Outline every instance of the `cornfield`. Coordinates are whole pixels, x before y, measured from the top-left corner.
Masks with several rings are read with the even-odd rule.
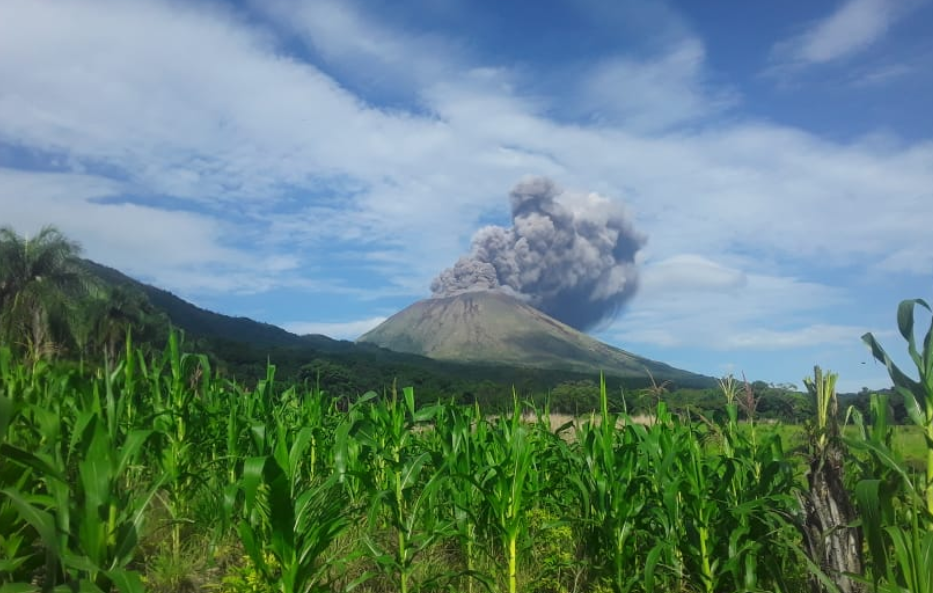
[[[601,411],[553,429],[548,409],[536,409],[514,397],[512,413],[491,417],[476,407],[441,401],[417,407],[411,388],[366,394],[352,401],[335,398],[313,387],[277,386],[274,365],[252,390],[214,375],[206,357],[185,353],[174,335],[162,355],[148,359],[128,341],[123,358],[108,368],[87,370],[65,363],[22,363],[0,347],[0,593],[35,591],[275,591],[283,593],[356,591],[702,592],[835,590],[835,576],[804,553],[801,461],[785,450],[780,437],[739,426],[738,405],[730,399],[723,423],[674,416],[661,401],[649,426],[610,412],[604,387]],[[925,504],[929,478],[908,471],[892,449],[881,398],[873,419],[855,418],[863,436],[856,440],[848,478],[865,532],[865,574],[850,575],[867,590],[930,592],[933,561],[933,526]],[[832,436],[815,428],[817,443]]]

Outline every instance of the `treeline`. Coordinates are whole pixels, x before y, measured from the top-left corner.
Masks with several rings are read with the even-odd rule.
[[[136,346],[148,351],[160,351],[172,330],[182,330],[181,348],[207,354],[216,373],[247,384],[260,380],[269,361],[276,364],[280,380],[298,386],[315,387],[336,398],[352,398],[368,391],[388,391],[394,386],[414,386],[420,404],[447,398],[462,404],[479,404],[491,412],[507,409],[510,398],[502,396],[512,390],[521,398],[560,413],[578,415],[598,408],[599,377],[565,371],[442,362],[414,355],[397,353],[374,346],[338,341],[322,336],[296,336],[274,326],[205,311],[161,289],[143,285],[110,268],[82,259],[80,246],[49,226],[32,237],[22,237],[9,228],[0,229],[0,340],[25,360],[56,359],[83,365],[115,360],[130,333]],[[610,407],[614,412],[649,413],[661,399],[676,413],[721,420],[726,409],[718,385],[678,385],[667,382],[657,383],[651,378],[622,378],[606,376]],[[800,424],[813,415],[809,397],[792,385],[776,385],[755,380],[742,386],[745,415]],[[899,394],[891,393],[894,421],[905,422],[908,413]],[[867,414],[870,395],[866,392],[842,400]]]
[[[107,358],[113,361],[121,349],[128,331],[132,331],[140,344],[165,344],[171,325],[166,315],[152,306],[145,295],[125,287],[110,285],[92,274],[80,258],[81,247],[52,227],[45,227],[34,237],[22,237],[7,226],[0,229],[0,341],[25,360],[56,359],[97,362]]]
[[[213,313],[199,308],[163,290],[138,283],[115,270],[81,258],[81,247],[51,226],[30,237],[23,237],[8,227],[0,230],[0,341],[24,361],[53,360],[80,365],[93,365],[115,360],[131,334],[133,343],[145,351],[160,351],[173,330],[181,334],[180,348],[206,354],[219,375],[248,384],[258,382],[270,361],[276,364],[282,382],[319,388],[334,397],[353,397],[371,390],[386,391],[396,385],[415,386],[421,402],[446,398],[461,403],[479,403],[491,410],[501,410],[510,400],[502,395],[513,389],[519,397],[541,403],[552,399],[556,411],[571,412],[593,409],[595,378],[584,374],[549,370],[441,362],[414,355],[393,352],[371,345],[359,345],[319,336],[297,336],[271,325]],[[608,378],[611,393],[649,388],[649,380]],[[588,385],[579,403],[570,400],[576,385]]]

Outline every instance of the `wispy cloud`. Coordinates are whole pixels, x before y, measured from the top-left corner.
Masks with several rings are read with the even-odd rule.
[[[814,313],[846,301],[845,291],[830,286],[789,277],[746,272],[694,256],[679,256],[644,268],[645,290],[636,297],[625,317],[608,330],[626,344],[645,344],[669,347],[699,347],[715,350],[770,350],[831,344],[847,339],[856,341],[867,329],[822,323],[814,320]]]
[[[293,32],[308,47],[320,55],[331,66],[361,89],[412,95],[422,86],[436,81],[455,77],[460,68],[453,67],[460,50],[453,40],[438,35],[416,31],[400,31],[387,28],[372,18],[372,13],[355,2],[330,0],[307,2],[296,0],[256,0],[251,5],[285,29]]]
[[[845,0],[834,12],[822,19],[809,24],[799,33],[776,43],[772,48],[771,57],[772,64],[767,73],[784,78],[806,67],[822,65],[843,61],[862,53],[881,42],[899,20],[906,16],[915,3],[892,0]],[[867,85],[902,75],[904,66],[899,64],[889,64],[873,68],[855,81],[855,84]]]
[[[749,349],[770,351],[806,348],[816,346],[858,343],[861,335],[865,333],[865,327],[842,325],[822,324],[818,323],[789,330],[778,330],[758,328],[739,332],[724,337],[722,344],[723,349]]]
[[[68,235],[79,239],[88,257],[146,281],[190,297],[202,292],[243,294],[264,292],[277,287],[298,287],[310,291],[341,294],[358,294],[362,291],[320,279],[304,278],[300,272],[301,258],[293,253],[286,253],[243,240],[253,234],[217,217],[183,210],[170,210],[122,201],[101,201],[122,195],[127,189],[125,185],[100,176],[81,174],[23,171],[0,167],[0,210],[3,214],[3,223],[12,225],[21,232],[30,233],[47,224],[55,225]]]
[[[651,264],[641,283],[641,290],[645,298],[684,291],[697,292],[731,292],[742,289],[748,282],[747,274],[735,268],[715,262],[705,257],[695,254],[681,254]]]
[[[706,81],[705,52],[703,45],[698,39],[687,37],[657,57],[647,59],[619,56],[603,60],[587,72],[573,103],[582,115],[602,124],[621,125],[627,129],[645,132],[657,132],[679,124],[688,124],[719,113],[739,102],[737,93],[727,89],[715,88]]]
[[[824,19],[812,24],[800,34],[778,43],[773,49],[776,54],[804,64],[821,64],[844,58],[864,50],[882,38],[887,32],[899,14],[896,4],[888,0],[846,0],[837,10]]]
[[[893,81],[915,74],[917,71],[917,67],[903,63],[892,63],[870,67],[854,73],[850,78],[851,84],[856,87],[869,87],[889,84]]]
[[[299,335],[320,334],[339,339],[353,340],[385,321],[387,317],[372,317],[370,318],[345,322],[323,322],[303,321],[289,322],[282,325],[286,330]]]

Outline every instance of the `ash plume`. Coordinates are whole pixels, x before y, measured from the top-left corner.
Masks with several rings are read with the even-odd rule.
[[[443,271],[430,285],[434,298],[453,296],[464,292],[501,290],[523,299],[539,310],[577,329],[585,330],[613,317],[625,301],[635,293],[638,277],[634,257],[647,239],[633,228],[623,207],[597,194],[575,194],[564,192],[547,177],[531,177],[519,182],[510,193],[512,224],[510,228],[486,226],[474,235],[470,254],[460,258],[454,266]]]

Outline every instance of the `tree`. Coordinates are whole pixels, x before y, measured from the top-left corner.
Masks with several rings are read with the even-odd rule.
[[[815,421],[808,426],[809,452],[808,488],[801,494],[805,516],[804,533],[807,552],[813,562],[821,568],[841,593],[860,593],[866,590],[865,585],[849,576],[862,574],[862,529],[856,524],[857,514],[845,487],[844,464],[846,452],[839,432],[838,401],[835,389],[837,374],[824,372],[816,365],[813,378],[804,378],[804,383],[811,397],[816,413]],[[832,590],[814,576],[809,580],[813,593],[823,593]]]
[[[105,360],[114,362],[118,350],[124,343],[128,330],[132,330],[133,336],[145,339],[155,316],[155,311],[143,293],[125,286],[118,285],[103,287],[78,305],[79,313],[75,318],[71,329],[78,350],[82,357],[90,351],[102,353]]]
[[[143,323],[148,302],[142,294],[117,285],[107,292],[103,301],[104,306],[100,312],[97,327],[98,340],[103,348],[105,359],[112,362],[116,359],[117,350],[121,345],[127,334],[127,329],[140,330]]]
[[[82,294],[86,294],[90,286],[90,276],[80,265],[79,255],[82,250],[77,243],[68,239],[53,226],[43,227],[38,234],[31,238],[19,235],[9,226],[0,228],[0,340],[22,350],[30,357],[36,359],[52,355],[69,336],[68,326],[70,307]]]

